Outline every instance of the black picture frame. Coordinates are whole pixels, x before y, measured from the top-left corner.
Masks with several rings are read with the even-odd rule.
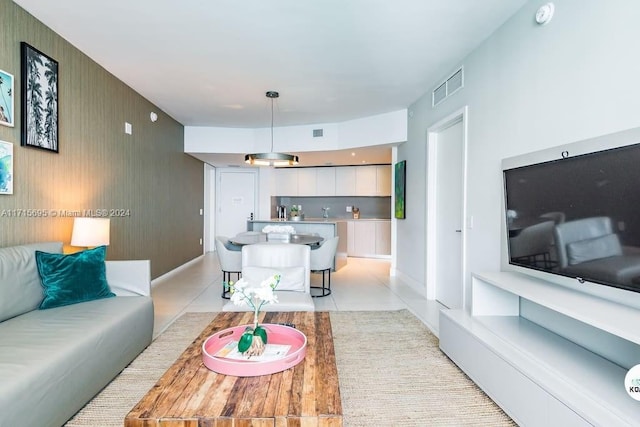
[[[406,160],[395,163],[395,206],[394,208],[395,218],[400,219],[406,219]]]
[[[21,42],[21,111],[22,115],[21,128],[21,145],[59,153],[58,123],[58,83],[59,69],[57,61],[25,42]]]

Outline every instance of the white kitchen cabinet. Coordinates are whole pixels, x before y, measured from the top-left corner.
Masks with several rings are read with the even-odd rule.
[[[336,196],[336,168],[332,167],[321,167],[316,169],[316,196]]]
[[[375,255],[391,255],[391,220],[385,221],[375,221]]]
[[[316,187],[317,183],[317,168],[297,168],[298,174],[298,196],[317,196],[317,191]]]
[[[274,171],[275,175],[273,196],[281,196],[318,197],[349,196],[360,196],[367,197],[391,195],[391,165],[374,165],[370,166],[325,167],[295,168],[279,168]]]
[[[353,220],[348,222],[347,231],[347,255],[357,257],[388,257],[391,253],[391,220]]]
[[[375,165],[373,166],[361,166],[356,168],[356,196],[391,196],[391,165]]]
[[[360,166],[356,168],[355,181],[355,196],[376,196],[377,184],[376,170],[376,166]]]
[[[391,165],[379,165],[375,167],[376,169],[376,196],[391,196]]]
[[[372,221],[353,221],[354,227],[354,252],[353,256],[358,256],[365,257],[375,255],[376,229],[376,224]]]
[[[357,167],[347,166],[349,167],[337,167],[335,170],[335,196],[352,196],[357,195],[356,190],[356,171]]]
[[[279,168],[275,170],[275,181],[274,179],[275,187],[273,193],[276,196],[298,196],[298,169],[294,168],[289,169],[287,168]]]
[[[354,225],[354,221],[346,221],[347,225],[347,255],[350,256],[354,256],[355,252],[355,238]]]

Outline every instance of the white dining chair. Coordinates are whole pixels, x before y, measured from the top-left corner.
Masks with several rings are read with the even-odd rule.
[[[322,273],[322,287],[311,286],[311,289],[321,290],[321,293],[317,295],[312,295],[312,297],[324,297],[331,294],[331,272],[334,267],[334,261],[338,245],[339,237],[337,236],[332,238],[326,239],[320,247],[311,251],[311,272],[316,273]],[[328,279],[325,283],[325,274],[328,274]]]
[[[215,243],[216,252],[223,275],[223,287],[221,297],[225,299],[230,299],[228,283],[231,281],[231,273],[236,274],[237,279],[240,279],[242,268],[242,255],[240,246],[236,249],[232,247],[227,237],[221,236],[216,236]]]
[[[273,304],[266,304],[260,311],[316,311],[310,292],[310,249],[308,245],[285,243],[272,243],[249,244],[242,247],[242,278],[252,283],[259,283],[273,275],[280,274],[282,278],[275,291],[279,302]],[[223,306],[223,311],[248,311],[252,308],[245,305],[239,306],[229,302]]]

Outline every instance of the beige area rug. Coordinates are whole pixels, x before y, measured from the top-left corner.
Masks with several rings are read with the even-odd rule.
[[[331,317],[343,408],[344,426],[515,426],[509,417],[438,349],[438,341],[418,319],[406,310],[394,311],[352,312],[331,312]],[[112,382],[65,425],[69,427],[97,427],[122,426],[125,416],[214,317],[216,313],[185,313],[161,335]]]

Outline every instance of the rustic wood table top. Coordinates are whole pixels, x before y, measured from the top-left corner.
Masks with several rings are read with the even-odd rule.
[[[253,313],[224,312],[219,314],[184,352],[125,418],[125,427],[272,427],[291,427],[296,426],[333,427],[342,426],[342,408],[329,312],[275,312],[261,313],[261,323],[292,323],[307,336],[307,352],[304,360],[294,367],[275,374],[253,377],[235,377],[216,373],[208,369],[202,362],[202,344],[209,336],[226,328],[252,323]]]

